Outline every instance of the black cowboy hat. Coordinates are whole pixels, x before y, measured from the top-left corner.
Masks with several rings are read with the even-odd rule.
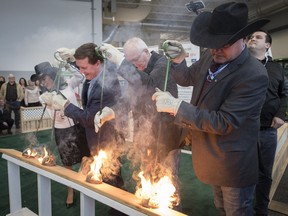
[[[253,33],[253,32],[258,30],[271,20],[265,19],[258,20],[248,24],[248,6],[244,3],[240,3],[230,2],[222,4],[217,7],[211,12],[203,12],[198,15],[194,21],[191,27],[190,34],[190,40],[193,44],[201,47],[210,48],[220,48],[226,45],[231,44],[244,37]]]
[[[36,73],[37,77],[38,75],[39,80],[43,79],[46,75],[50,76],[54,81],[58,70],[58,69],[54,67],[53,68],[49,62],[43,62],[39,64],[34,67],[34,69]]]

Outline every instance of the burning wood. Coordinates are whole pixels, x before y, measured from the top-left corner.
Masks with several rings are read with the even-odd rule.
[[[107,157],[106,153],[102,150],[100,150],[97,156],[92,157],[94,158],[93,162],[90,165],[90,171],[89,171],[87,176],[86,179],[87,182],[95,184],[101,184],[102,182],[102,176],[100,172],[100,170],[102,166],[103,160],[107,158]]]
[[[37,155],[37,151],[35,150],[30,148],[26,148],[22,153],[22,157],[23,156],[27,158],[35,158]]]
[[[56,160],[54,156],[55,155],[47,155],[49,156],[45,156],[42,161],[41,164],[47,166],[56,166]]]
[[[45,147],[43,148],[44,152],[44,156],[42,156],[38,157],[38,161],[43,165],[48,166],[55,166],[56,164],[56,160],[54,155],[52,155],[48,154],[48,153]]]
[[[90,183],[97,184],[101,184],[102,182],[102,175],[99,173],[93,172],[89,172],[89,173],[86,178],[86,181]]]
[[[142,188],[139,188],[136,192],[135,196],[141,200],[141,205],[148,208],[166,208],[170,207],[171,208],[175,205],[175,201],[178,197],[175,197],[175,192],[176,190],[169,177],[167,176],[162,177],[159,181],[152,184],[150,180],[151,179],[146,180],[143,174],[143,172],[140,172],[138,176],[139,176],[141,180],[141,184]]]
[[[91,157],[84,156],[81,161],[81,165],[78,172],[84,175],[85,176],[87,176],[90,170],[90,165],[93,163],[94,159],[95,158]]]

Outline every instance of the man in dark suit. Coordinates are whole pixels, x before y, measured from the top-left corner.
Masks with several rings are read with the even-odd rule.
[[[192,99],[190,104],[175,98],[168,93],[159,90],[153,95],[158,111],[173,114],[177,123],[191,130],[192,138],[193,165],[196,175],[202,182],[211,185],[214,196],[214,202],[221,215],[238,216],[253,216],[253,197],[255,186],[258,180],[258,161],[257,146],[261,108],[265,100],[265,96],[268,83],[268,78],[266,69],[260,62],[250,55],[245,44],[245,37],[266,24],[270,21],[264,19],[248,24],[248,8],[246,4],[230,2],[220,5],[211,12],[201,12],[192,24],[190,35],[190,41],[194,44],[208,49],[198,61],[189,67],[186,66],[184,49],[178,41],[166,41],[167,48],[164,52],[172,58],[172,74],[180,86],[194,86]]]
[[[120,155],[121,145],[125,143],[121,135],[115,130],[115,122],[112,120],[101,129],[101,133],[96,133],[94,126],[94,117],[96,113],[106,106],[114,106],[121,97],[121,93],[120,84],[116,72],[114,64],[104,62],[104,59],[101,54],[96,52],[97,45],[93,43],[86,43],[77,48],[76,50],[63,48],[59,49],[58,51],[62,59],[66,61],[75,61],[76,64],[80,71],[90,83],[89,87],[87,89],[87,93],[82,93],[87,95],[87,102],[83,103],[86,105],[82,109],[74,105],[60,95],[54,95],[52,100],[55,107],[60,109],[64,109],[64,114],[69,117],[80,123],[85,129],[86,136],[91,155],[94,156],[98,154],[99,150],[105,150],[110,164],[113,164],[109,170],[103,170],[102,175],[104,172],[108,175],[103,175],[103,181],[112,185],[119,187],[123,187],[123,180],[120,171],[120,164],[118,160]]]
[[[3,130],[7,130],[8,135],[9,134],[12,134],[11,128],[12,128],[14,121],[11,117],[11,116],[10,112],[6,109],[5,105],[5,101],[3,97],[0,96],[0,135],[1,135]]]

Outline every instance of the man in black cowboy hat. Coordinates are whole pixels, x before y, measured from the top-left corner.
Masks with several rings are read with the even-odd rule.
[[[190,130],[192,137],[193,167],[198,178],[205,183],[211,185],[214,196],[214,202],[221,215],[237,216],[242,215],[248,216],[253,215],[253,197],[255,186],[258,180],[258,164],[257,147],[260,111],[265,99],[265,95],[268,83],[268,76],[265,68],[260,62],[250,55],[245,44],[245,37],[266,24],[269,20],[259,20],[248,24],[248,9],[246,4],[230,2],[220,5],[211,12],[201,12],[191,26],[190,39],[193,44],[203,47],[209,48],[198,61],[189,67],[186,66],[184,49],[178,41],[166,41],[167,46],[166,53],[173,60],[171,72],[177,83],[183,86],[194,86],[191,104],[185,102],[175,98],[168,93],[157,90],[152,97],[156,102],[158,112],[165,112],[173,114],[177,123]]]

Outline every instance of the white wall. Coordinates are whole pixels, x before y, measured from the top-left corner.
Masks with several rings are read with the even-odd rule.
[[[6,71],[18,71],[25,73],[25,71],[34,71],[35,65],[44,61],[54,61],[54,52],[61,47],[77,47],[84,43],[92,41],[91,28],[91,3],[87,2],[56,0],[1,0],[0,5],[0,27],[1,31],[0,36],[0,73],[2,74]]]
[[[273,57],[274,59],[281,58],[288,58],[288,29],[284,30],[271,34],[272,38],[272,51]]]

